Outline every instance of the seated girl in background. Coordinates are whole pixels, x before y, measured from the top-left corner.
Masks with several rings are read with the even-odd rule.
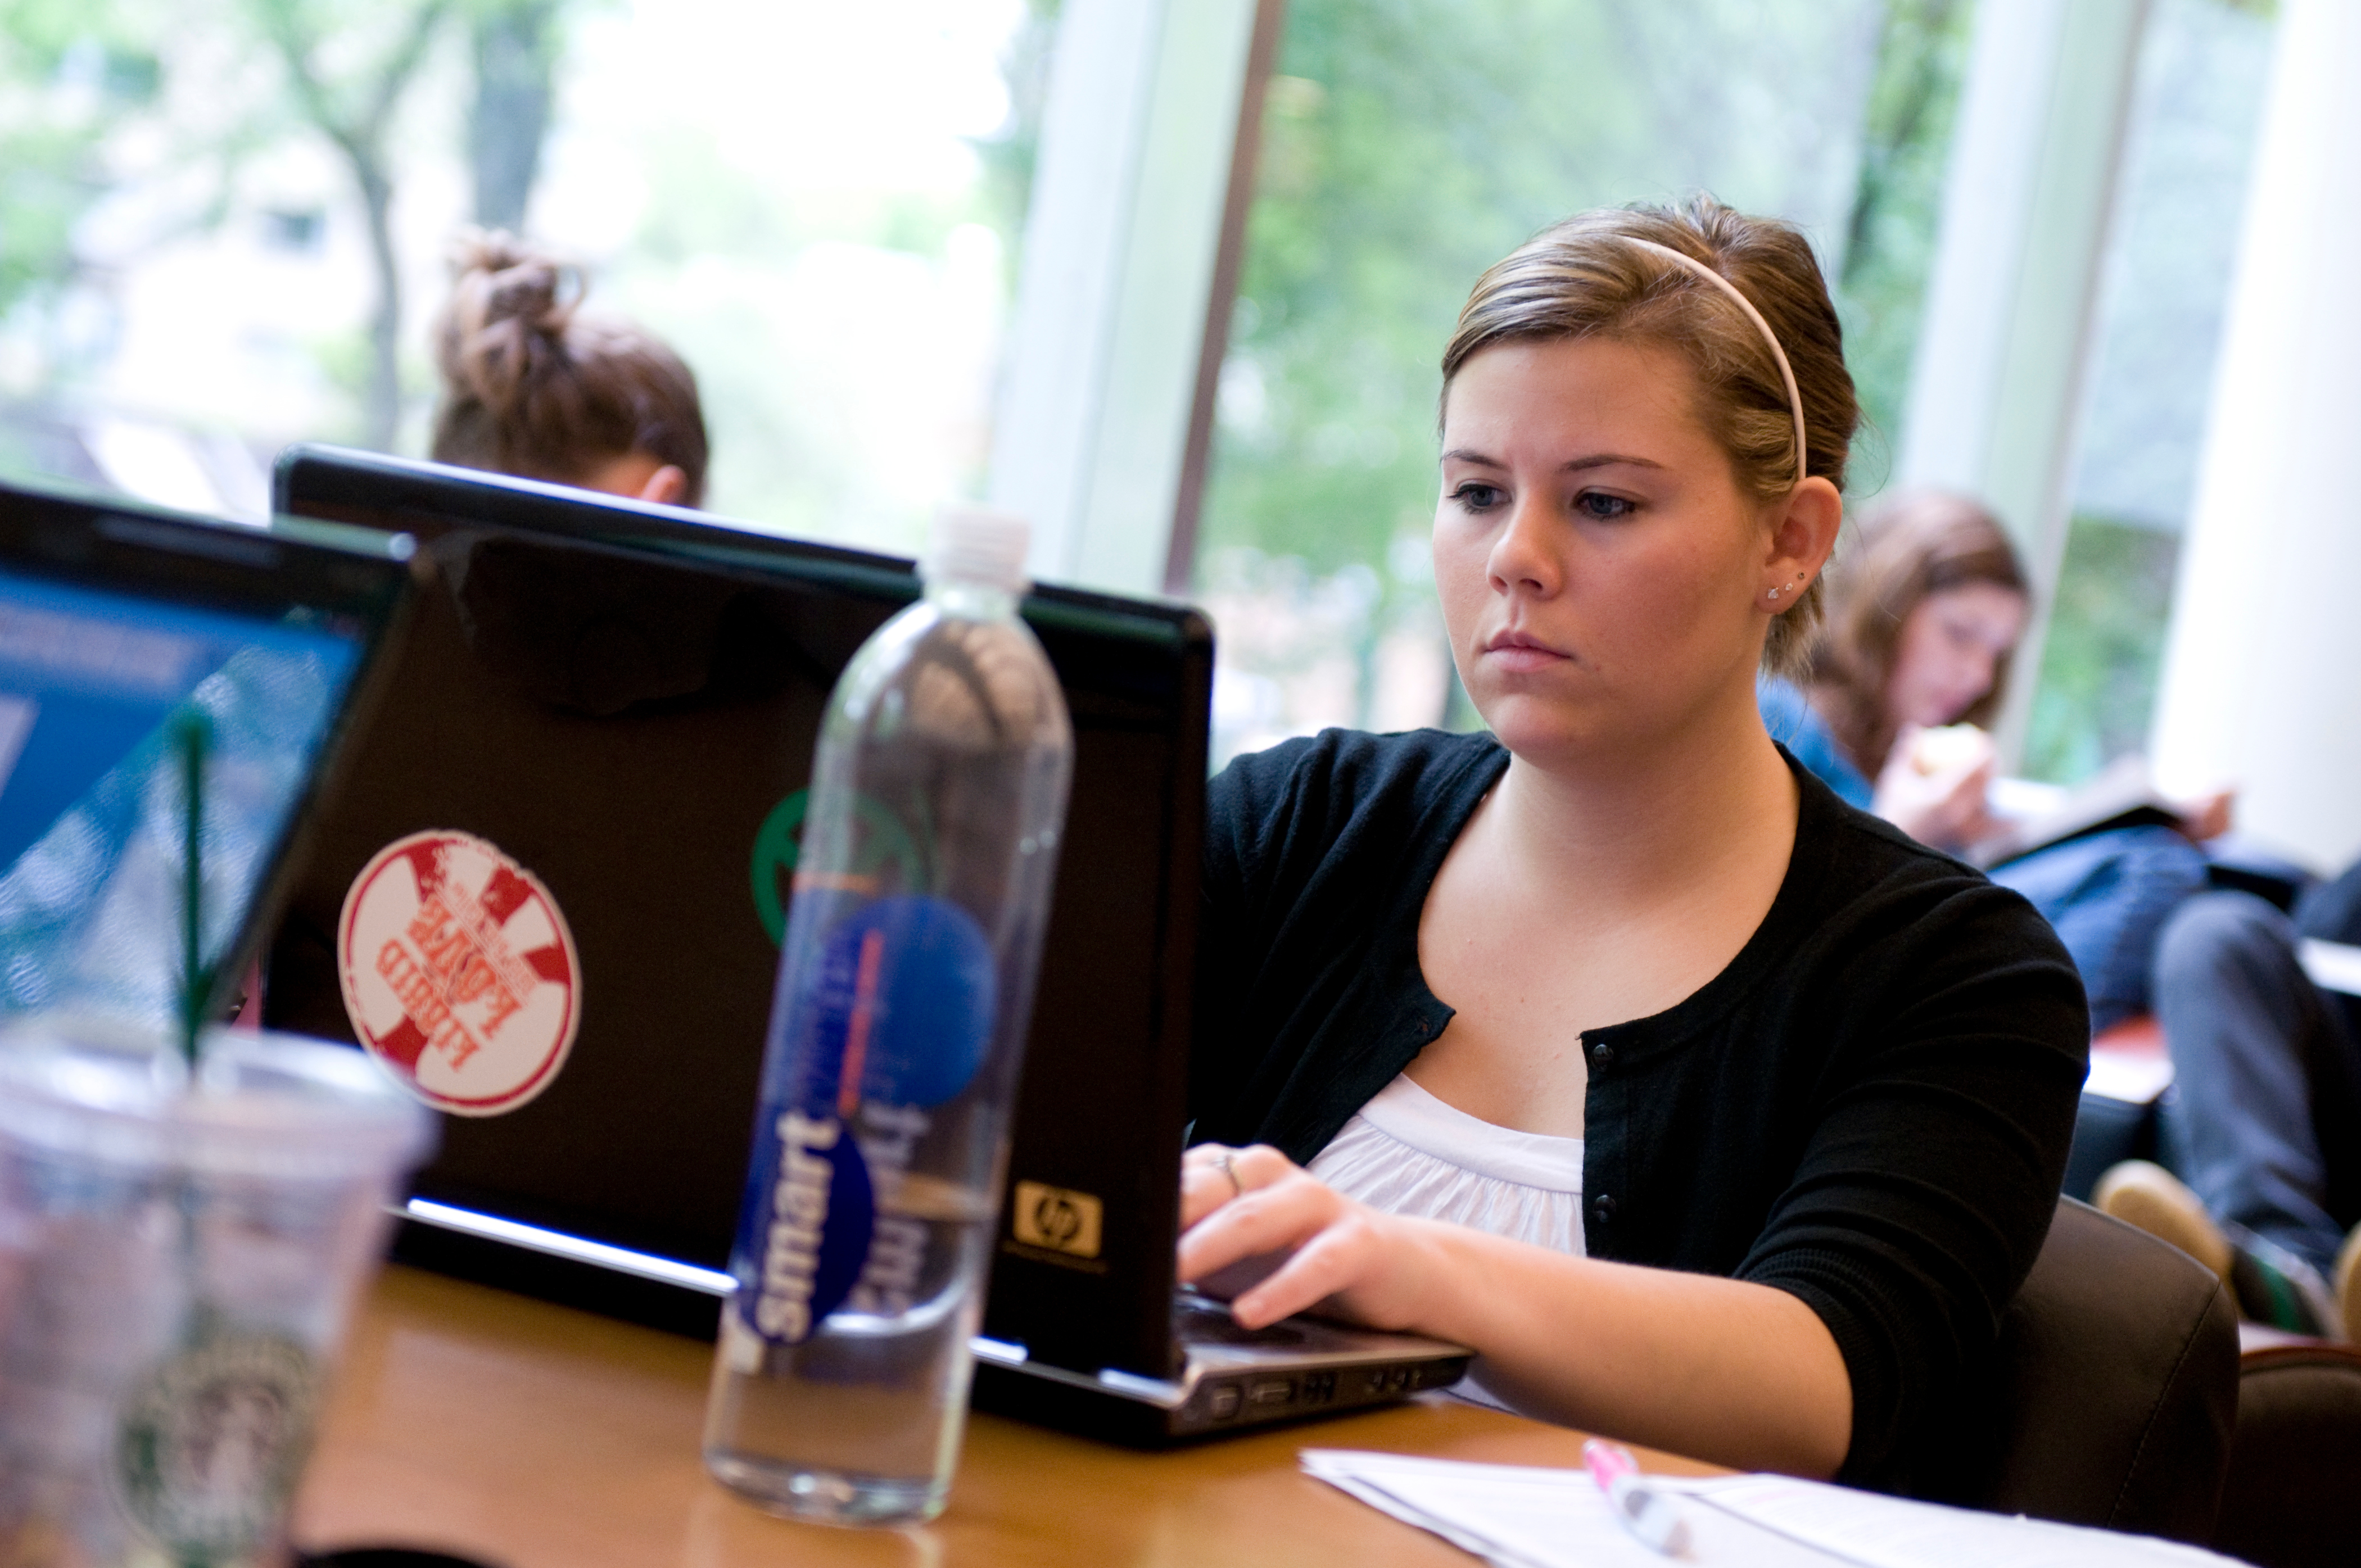
[[[2047,1232],[2064,1166],[2089,1033],[2081,988],[2053,933],[2024,900],[1850,806],[1774,748],[1756,706],[1757,667],[1793,668],[1817,617],[1857,409],[1824,279],[1799,233],[1700,199],[1680,208],[1591,212],[1543,233],[1479,280],[1445,352],[1435,576],[1458,672],[1491,733],[1323,734],[1235,761],[1212,784],[1192,1096],[1200,1143],[1185,1157],[1180,1277],[1192,1281],[1267,1254],[1285,1262],[1233,1303],[1249,1327],[1311,1308],[1474,1346],[1474,1398],[1712,1460],[1905,1489],[1927,1485],[1943,1409],[1978,1368]]]
[[[1769,732],[1841,796],[1937,848],[1958,852],[2001,828],[1985,805],[1996,758],[1986,731],[2004,696],[2011,660],[2030,614],[2027,583],[2008,538],[1990,511],[1960,496],[1918,491],[1899,496],[1877,509],[1860,529],[1860,543],[1831,577],[1828,631],[1817,647],[1804,688],[1767,675],[1758,693]],[[2116,828],[2048,847],[1993,869],[1992,880],[2022,892],[2058,930],[2084,981],[2095,1030],[2150,1010],[2152,959],[2162,923],[2183,900],[2206,886],[2206,861],[2187,836],[2166,827]],[[2208,804],[2225,816],[2227,799]]]
[[[1806,689],[1766,675],[1760,696],[1770,731],[1848,802],[1888,819],[1924,843],[1955,851],[1997,829],[1984,799],[1994,771],[1992,746],[1945,736],[1948,745],[1918,747],[1922,734],[1953,725],[1989,729],[2004,696],[2010,663],[2029,616],[2029,592],[2015,553],[1996,518],[1965,497],[1920,490],[1881,504],[1859,527],[1859,543],[1831,575],[1828,628],[1815,648]]]
[[[470,233],[456,249],[454,292],[435,333],[436,358],[445,394],[435,419],[430,456],[440,462],[555,482],[650,501],[694,507],[702,502],[709,448],[694,375],[668,345],[635,326],[579,313],[585,285],[577,269],[500,233]]]

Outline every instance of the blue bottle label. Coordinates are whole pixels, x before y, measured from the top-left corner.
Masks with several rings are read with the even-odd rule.
[[[777,1010],[774,1050],[785,1049],[780,1102],[766,1108],[755,1153],[752,1192],[739,1241],[741,1315],[764,1340],[798,1343],[849,1298],[862,1310],[892,1312],[906,1308],[924,1238],[916,1226],[888,1213],[904,1171],[931,1122],[926,1112],[954,1098],[975,1078],[991,1044],[996,1010],[996,975],[990,944],[977,921],[955,903],[918,894],[858,902],[829,928],[816,962],[791,975],[798,989]],[[819,925],[850,901],[841,890],[814,888],[796,894],[793,926]]]

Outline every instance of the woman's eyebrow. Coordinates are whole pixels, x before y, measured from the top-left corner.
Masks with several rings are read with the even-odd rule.
[[[1561,472],[1573,472],[1603,466],[1623,465],[1660,470],[1667,466],[1657,461],[1635,455],[1617,454],[1599,454],[1574,459],[1562,466]]]
[[[1644,457],[1620,454],[1598,454],[1572,459],[1562,466],[1560,472],[1575,472],[1603,466],[1621,465],[1663,470],[1667,465]],[[1494,468],[1505,469],[1510,466],[1501,460],[1471,449],[1455,448],[1444,452],[1441,455],[1442,462],[1456,462]]]

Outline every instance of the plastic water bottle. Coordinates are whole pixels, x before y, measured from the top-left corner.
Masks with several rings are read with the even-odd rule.
[[[770,1026],[752,1156],[733,1255],[704,1439],[705,1462],[718,1479],[771,1510],[840,1523],[906,1523],[934,1517],[945,1505],[960,1442],[1013,1111],[1071,773],[1071,732],[1059,682],[1016,609],[1027,539],[1024,520],[978,509],[945,508],[920,570],[926,595],[864,643],[837,685],[823,721]]]

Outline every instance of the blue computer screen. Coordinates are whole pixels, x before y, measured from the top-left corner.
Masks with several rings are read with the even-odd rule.
[[[178,1014],[184,977],[188,736],[198,737],[200,968],[217,964],[253,902],[359,662],[362,632],[298,610],[272,618],[250,617],[0,571],[0,1018],[52,1009],[163,1024]]]

